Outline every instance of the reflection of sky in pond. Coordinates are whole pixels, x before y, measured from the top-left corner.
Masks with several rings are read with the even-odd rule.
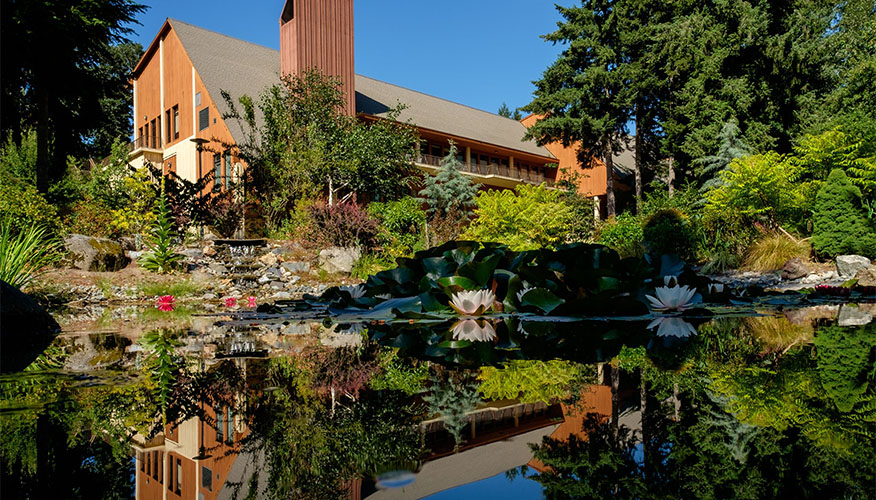
[[[472,499],[486,500],[491,499],[506,499],[510,500],[521,499],[544,499],[541,485],[537,482],[521,475],[512,480],[507,477],[506,473],[501,473],[494,476],[443,491],[423,498],[431,500]],[[530,469],[526,475],[534,475],[538,472]]]

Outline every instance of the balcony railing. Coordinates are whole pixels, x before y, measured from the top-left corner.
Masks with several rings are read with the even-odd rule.
[[[129,142],[128,147],[129,152],[132,152],[138,149],[149,148],[159,150],[162,148],[158,145],[152,144],[150,147],[151,140],[150,142],[151,137],[147,136],[139,136],[133,141]]]
[[[538,184],[544,183],[548,186],[553,186],[554,181],[543,174],[529,169],[493,164],[481,164],[461,163],[460,170],[478,176],[488,176],[493,175],[529,183]],[[422,164],[439,168],[442,157],[422,154],[419,157],[418,162]]]

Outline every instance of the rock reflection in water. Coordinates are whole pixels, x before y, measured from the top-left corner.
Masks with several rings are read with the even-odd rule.
[[[183,498],[417,498],[442,491],[464,497],[468,485],[506,472],[510,491],[518,481],[535,482],[546,497],[711,498],[870,498],[874,497],[876,324],[860,324],[870,308],[843,306],[740,318],[670,318],[621,321],[536,321],[505,316],[476,326],[493,330],[479,342],[461,343],[452,321],[325,324],[243,311],[220,316],[194,317],[193,328],[149,334],[170,340],[164,348],[128,335],[96,334],[60,337],[27,371],[0,379],[4,498],[100,498],[114,494],[144,499]],[[162,348],[164,365],[153,361]],[[75,377],[60,371],[77,369]]]

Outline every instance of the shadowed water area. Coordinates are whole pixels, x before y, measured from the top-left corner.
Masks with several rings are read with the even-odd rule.
[[[682,311],[652,311],[634,302],[633,278],[599,275],[597,292],[588,292],[585,278],[573,288],[570,266],[561,285],[539,282],[538,266],[506,272],[501,259],[480,253],[465,263],[495,262],[480,282],[480,267],[426,270],[422,278],[395,270],[374,276],[361,288],[331,289],[321,297],[265,304],[236,304],[207,308],[124,308],[57,312],[64,331],[24,371],[0,377],[2,498],[301,498],[305,499],[506,498],[875,498],[876,492],[876,308],[872,294],[851,293],[769,294],[710,291],[699,305]],[[461,274],[495,292],[494,310],[467,316],[451,311],[441,293],[467,284]],[[665,281],[656,270],[635,284],[643,294]],[[591,307],[586,316],[570,314],[575,298],[587,295]],[[415,295],[392,292],[412,284]]]

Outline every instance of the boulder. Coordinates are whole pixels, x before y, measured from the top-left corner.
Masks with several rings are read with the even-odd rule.
[[[869,287],[876,286],[876,265],[872,264],[867,267],[860,269],[857,271],[854,277],[858,280],[857,283],[858,286],[865,286]]]
[[[60,327],[53,317],[32,298],[6,282],[0,281],[0,317],[2,317],[2,328],[0,328],[0,371],[7,373],[20,371],[30,364],[52,341],[56,333],[60,331]]]
[[[361,256],[360,249],[353,247],[346,248],[336,247],[330,247],[319,252],[318,260],[319,260],[319,268],[329,273],[351,273],[354,266]]]
[[[809,271],[808,266],[799,258],[792,258],[783,265],[781,276],[782,280],[789,280],[798,279],[808,275]]]
[[[68,252],[71,265],[76,268],[87,271],[118,271],[127,265],[130,261],[121,245],[117,242],[108,239],[76,234],[71,234],[63,241]]]
[[[217,252],[213,245],[208,245],[204,247],[202,251],[204,256],[210,257],[214,257],[217,253]]]
[[[278,258],[276,254],[270,253],[266,253],[258,258],[258,261],[267,266],[275,266],[278,262]]]
[[[849,279],[855,276],[856,272],[861,269],[867,268],[870,264],[870,260],[868,258],[858,255],[841,255],[836,258],[836,265],[839,276],[843,279]]]
[[[187,257],[191,260],[198,260],[204,258],[205,254],[204,254],[203,250],[196,248],[187,248],[179,252],[183,255]]]
[[[307,273],[311,271],[311,266],[309,262],[300,262],[293,261],[289,262],[283,262],[281,265],[284,269],[291,273]]]

